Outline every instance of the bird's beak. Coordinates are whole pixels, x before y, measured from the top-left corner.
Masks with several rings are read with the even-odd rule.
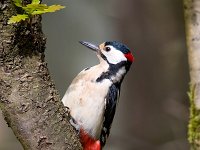
[[[98,52],[100,50],[99,47],[91,43],[83,41],[80,41],[81,44],[96,52]]]

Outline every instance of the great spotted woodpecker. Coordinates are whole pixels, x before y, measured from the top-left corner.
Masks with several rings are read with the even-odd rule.
[[[72,82],[65,94],[62,101],[65,106],[69,108],[70,114],[72,118],[70,122],[79,132],[81,142],[84,150],[101,150],[105,144],[110,132],[111,125],[113,121],[114,116],[120,93],[120,88],[124,77],[128,71],[131,65],[134,60],[134,58],[128,47],[121,43],[116,41],[111,41],[105,42],[97,46],[88,42],[81,41],[80,43],[91,49],[96,52],[98,58],[100,62],[98,65],[85,69],[78,74]]]

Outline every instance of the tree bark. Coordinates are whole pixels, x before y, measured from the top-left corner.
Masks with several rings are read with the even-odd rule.
[[[188,53],[190,72],[190,76],[191,80],[190,85],[191,86],[189,94],[191,106],[190,107],[190,111],[189,134],[189,142],[191,143],[192,149],[200,149],[200,1],[198,0],[184,0],[185,21],[186,23],[186,36],[188,49]]]
[[[37,149],[52,150],[65,150],[63,149],[77,150],[82,149],[77,134],[73,128],[69,123],[67,113],[61,101],[55,86],[50,77],[44,53],[46,40],[42,32],[41,20],[41,16],[34,17],[30,25],[27,21],[14,25],[8,25],[7,22],[10,16],[16,13],[15,8],[10,0],[0,0],[0,106],[6,121],[7,121],[9,127],[11,127],[14,133],[21,143],[24,149],[33,150]]]

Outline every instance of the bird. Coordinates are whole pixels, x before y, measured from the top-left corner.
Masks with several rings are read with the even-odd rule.
[[[115,113],[117,105],[119,100],[121,84],[125,76],[129,70],[131,65],[135,59],[129,48],[125,45],[120,42],[116,41],[107,41],[99,45],[98,46],[89,42],[80,41],[81,44],[94,51],[99,59],[99,64],[94,66],[83,69],[73,80],[62,99],[63,104],[68,108],[71,117],[70,122],[76,129],[79,133],[80,141],[83,147],[83,150],[102,150],[106,143],[107,138],[108,138]]]

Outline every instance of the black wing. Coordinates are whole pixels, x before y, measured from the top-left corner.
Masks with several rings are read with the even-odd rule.
[[[100,137],[100,141],[102,146],[104,146],[108,137],[110,133],[110,129],[112,124],[115,113],[117,103],[119,95],[120,88],[113,84],[109,89],[109,91],[106,97],[106,103],[104,116],[104,120],[102,129]]]

